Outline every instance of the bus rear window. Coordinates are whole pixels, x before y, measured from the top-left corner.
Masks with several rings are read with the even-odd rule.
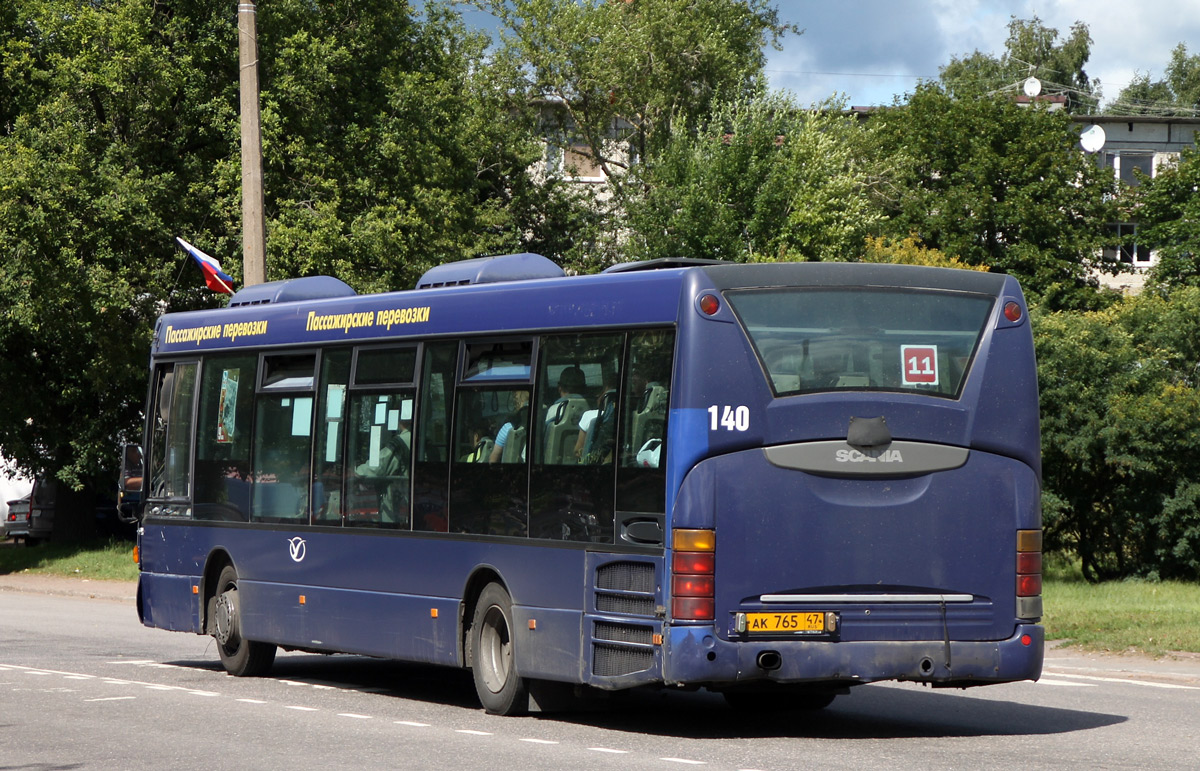
[[[864,390],[915,392],[954,398],[959,393],[995,299],[991,296],[957,292],[858,287],[829,289],[803,288],[730,290],[726,295],[754,346],[777,396],[819,391]]]

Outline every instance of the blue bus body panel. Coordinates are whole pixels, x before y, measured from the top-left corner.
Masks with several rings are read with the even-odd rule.
[[[1010,459],[974,451],[962,468],[908,478],[838,479],[770,465],[762,450],[752,450],[703,461],[686,479],[677,506],[688,517],[675,520],[675,527],[689,527],[689,518],[714,522],[717,533],[716,606],[719,627],[736,612],[801,609],[840,612],[839,638],[844,641],[897,640],[942,640],[947,632],[952,640],[1003,640],[1011,636],[1016,625],[1014,571],[1017,529],[1039,526],[1038,488],[1031,468]],[[758,600],[763,595],[864,593],[972,595],[972,602],[947,603],[945,615],[936,603],[886,603],[845,605],[829,601],[773,608]],[[1008,502],[1008,509],[997,511],[997,502]],[[728,623],[718,633],[729,638]]]
[[[230,348],[356,342],[403,336],[435,336],[474,333],[505,335],[545,328],[669,324],[676,322],[681,271],[670,271],[649,275],[610,275],[586,281],[568,278],[414,291],[172,314],[160,317],[153,354],[160,356]]]
[[[514,615],[525,621],[518,633],[536,636],[537,645],[519,646],[521,670],[531,677],[577,681],[580,675],[582,619],[587,583],[585,550],[429,536],[368,534],[352,531],[307,530],[272,530],[250,526],[228,527],[146,522],[141,543],[159,545],[144,549],[140,579],[145,625],[201,633],[199,598],[190,588],[201,584],[209,555],[227,552],[239,571],[239,600],[244,635],[292,648],[339,651],[449,665],[459,664],[460,604],[468,577],[481,568],[492,570],[504,581],[514,601]],[[527,628],[530,618],[536,622],[534,631]]]

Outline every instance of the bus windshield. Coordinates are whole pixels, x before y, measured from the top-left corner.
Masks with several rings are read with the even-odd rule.
[[[851,390],[913,391],[951,398],[958,396],[995,298],[971,293],[854,287],[850,288],[786,288],[731,290],[726,295],[747,332],[777,396],[823,391]]]

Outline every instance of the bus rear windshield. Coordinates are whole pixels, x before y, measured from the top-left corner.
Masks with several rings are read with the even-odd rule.
[[[823,391],[864,390],[915,392],[950,398],[958,396],[995,300],[992,296],[957,292],[878,288],[792,288],[729,290],[726,295],[753,344],[777,396]]]

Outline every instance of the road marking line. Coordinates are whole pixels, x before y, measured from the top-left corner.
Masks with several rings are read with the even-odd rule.
[[[430,727],[430,724],[411,721],[406,721],[400,720],[398,721],[394,721],[395,724],[410,726],[415,727]]]
[[[668,757],[664,757],[659,760],[684,764],[695,765],[705,765],[707,762],[702,761]]]
[[[178,690],[183,690],[192,695],[210,697],[216,697],[221,695],[218,693],[198,690],[178,688]],[[174,690],[175,687],[167,686]]]
[[[352,713],[338,713],[338,716],[349,718],[360,719],[373,719],[372,716]]]
[[[235,700],[243,703],[258,704],[267,704],[267,701],[247,698],[240,698]]]
[[[520,741],[531,743],[546,745],[555,745],[560,742],[554,741],[541,739],[531,738],[521,738]]]
[[[320,711],[316,708],[309,707],[303,706],[286,706],[285,708],[293,710],[302,711],[307,711],[311,712]]]
[[[628,751],[616,749],[596,747],[589,747],[588,750],[593,751],[605,753],[616,754],[628,754]]]
[[[1044,685],[1064,687],[1100,687],[1096,684],[1090,683],[1080,683],[1042,678],[1035,682],[1038,685]]]
[[[100,702],[122,700],[131,700],[137,698],[133,696],[119,696],[117,697],[110,697],[102,698],[86,699],[83,701],[88,702]]]
[[[1200,690],[1200,687],[1147,681],[1122,678],[1103,677],[1055,672],[1054,676],[1093,681],[1136,685],[1167,689]]]
[[[55,673],[47,671],[28,670],[24,673],[31,675],[40,676],[45,676],[50,675]]]
[[[495,734],[488,732],[475,730],[465,729],[457,729],[456,732],[464,734],[482,736],[491,736]]]

